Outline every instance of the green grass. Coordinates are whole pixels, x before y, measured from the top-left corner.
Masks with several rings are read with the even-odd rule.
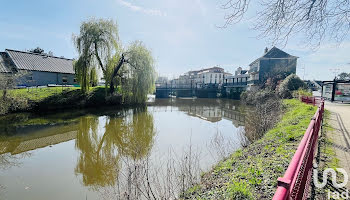
[[[283,101],[284,109],[284,113],[280,121],[274,128],[269,131],[259,140],[253,143],[246,148],[239,150],[234,153],[227,159],[215,166],[212,171],[203,176],[201,186],[190,198],[219,199],[271,199],[276,189],[277,182],[277,178],[282,176],[287,168],[291,159],[295,152],[299,143],[307,128],[313,115],[316,111],[317,107],[305,104],[295,99]],[[216,187],[203,187],[207,185],[213,185]]]
[[[33,88],[15,89],[9,90],[8,94],[11,96],[25,98],[31,101],[40,101],[44,99],[55,95],[59,95],[64,92],[79,90],[82,89],[79,87],[47,87],[43,88]],[[97,87],[91,87],[89,91],[92,92],[100,88],[104,88],[103,86],[99,86]],[[1,97],[2,96],[2,92],[1,91],[0,96]]]
[[[81,88],[79,87],[48,87],[44,88],[34,88],[14,89],[9,91],[9,95],[16,97],[20,97],[25,98],[32,101],[39,101],[51,96],[59,94],[63,92],[64,91],[68,91],[77,90]]]
[[[4,103],[0,104],[0,115],[2,115],[14,112],[29,111],[41,111],[56,110],[70,108],[75,108],[94,107],[106,105],[121,105],[121,97],[117,95],[113,96],[113,98],[106,99],[106,92],[105,87],[93,87],[85,94],[80,91],[80,87],[48,87],[46,88],[35,88],[17,89],[9,90],[7,94],[7,98],[8,100]],[[0,90],[0,100],[2,100],[3,93]]]
[[[232,183],[228,185],[227,192],[227,194],[228,198],[233,199],[253,199],[253,196],[251,192],[250,191],[249,186],[246,182],[240,181],[238,182],[232,182]]]

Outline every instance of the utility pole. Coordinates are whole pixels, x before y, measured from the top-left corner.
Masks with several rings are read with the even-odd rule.
[[[329,70],[334,73],[334,78],[332,86],[332,92],[331,101],[332,103],[335,99],[335,93],[337,82],[336,83],[337,79],[337,76],[340,70],[339,68],[333,68]]]

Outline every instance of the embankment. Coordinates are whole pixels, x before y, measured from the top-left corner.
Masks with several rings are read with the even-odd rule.
[[[92,89],[85,94],[81,93],[80,88],[75,88],[62,90],[55,88],[34,89],[33,91],[24,89],[14,90],[10,92],[8,96],[4,97],[0,96],[1,105],[0,108],[0,115],[16,112],[23,112],[25,111],[36,112],[40,111],[41,112],[65,109],[71,109],[89,108],[94,107],[92,108],[107,106],[122,106],[120,105],[126,106],[129,104],[123,103],[121,95],[106,95],[105,87],[97,87]]]
[[[251,144],[247,147],[234,153],[229,157],[217,164],[213,169],[202,176],[200,184],[196,185],[188,190],[183,197],[185,199],[271,199],[276,189],[277,182],[277,178],[282,176],[287,168],[301,139],[307,128],[311,118],[314,114],[317,108],[313,106],[302,103],[298,100],[292,99],[290,100],[283,100],[283,115],[280,121],[260,139]]]

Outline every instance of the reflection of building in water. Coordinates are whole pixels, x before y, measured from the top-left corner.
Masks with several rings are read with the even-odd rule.
[[[169,109],[178,108],[178,110],[186,113],[191,116],[197,117],[207,121],[213,122],[217,122],[222,120],[223,118],[232,121],[235,127],[244,126],[245,119],[244,110],[240,105],[238,101],[234,101],[226,99],[202,99],[198,100],[194,99],[156,99],[155,103],[150,103],[149,106],[164,107],[165,109]]]
[[[6,138],[6,140],[2,140],[0,137],[0,154],[11,153],[12,155],[21,153],[56,144],[72,140],[76,138],[77,130],[77,125],[72,125],[70,126],[57,126],[45,129],[39,131],[34,134],[18,135]]]
[[[216,122],[221,121],[222,117],[222,110],[217,106],[201,106],[191,105],[193,106],[185,107],[187,106],[181,107],[179,107],[179,110],[185,112],[187,112],[188,115],[201,118],[202,119],[212,122]]]

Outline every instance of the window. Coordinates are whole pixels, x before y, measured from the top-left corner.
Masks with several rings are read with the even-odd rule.
[[[69,82],[68,81],[67,77],[65,76],[62,77],[62,82],[65,83]]]
[[[77,83],[77,79],[75,77],[73,80],[74,83]]]
[[[221,78],[221,74],[219,74],[219,78]]]
[[[217,78],[217,74],[215,74],[215,78]]]
[[[33,76],[27,76],[27,80],[33,80]]]
[[[212,78],[212,74],[210,74],[210,78]]]

